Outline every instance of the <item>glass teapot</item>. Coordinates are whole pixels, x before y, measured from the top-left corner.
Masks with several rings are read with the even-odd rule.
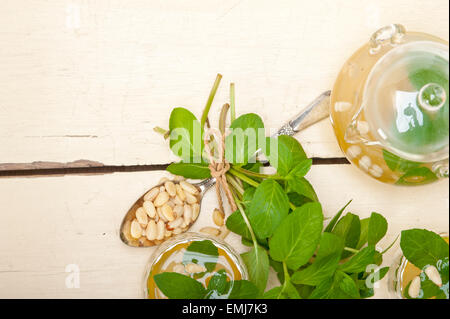
[[[370,41],[353,54],[340,71],[331,94],[330,110],[332,124],[340,146],[347,158],[367,174],[383,182],[401,185],[417,185],[429,183],[448,176],[449,134],[449,59],[448,42],[424,33],[406,32],[404,26],[394,24],[382,28],[372,35]]]

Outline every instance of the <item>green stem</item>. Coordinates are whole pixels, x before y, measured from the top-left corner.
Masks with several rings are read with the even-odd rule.
[[[170,131],[168,130],[166,130],[160,127],[157,126],[153,128],[154,131],[159,134],[163,135],[164,139],[167,139],[169,137],[170,133]]]
[[[226,103],[226,104],[223,105],[220,113],[219,122],[219,129],[222,135],[225,134],[226,117],[228,110],[230,107],[230,105]]]
[[[344,250],[354,253],[358,253],[359,251],[359,250],[348,247],[344,247]]]
[[[235,87],[234,83],[230,83],[230,101],[231,111],[230,115],[231,121],[232,123],[234,121],[236,117],[235,112]]]
[[[234,177],[230,174],[227,173],[226,176],[227,180],[236,190],[240,195],[243,195],[244,191],[244,190]]]
[[[287,266],[285,262],[283,262],[284,281],[280,294],[284,293],[285,290],[287,286],[287,284],[290,280],[290,276],[288,271]]]
[[[259,185],[260,184],[256,181],[250,178],[242,173],[238,171],[234,168],[230,168],[229,172],[235,176],[239,178],[243,181],[254,187],[258,187]]]
[[[289,202],[289,205],[292,210],[295,210],[297,208],[293,203]]]
[[[210,94],[206,103],[206,105],[201,118],[201,128],[203,128],[208,117],[209,111],[213,101],[214,97],[216,93],[221,80],[222,76],[221,74],[217,74],[217,76],[213,86],[210,92]]]
[[[285,178],[276,174],[271,175],[267,174],[264,174],[251,171],[245,169],[240,167],[234,167],[234,169],[248,176],[252,176],[253,177],[270,179],[281,180],[285,180]]]
[[[238,198],[236,199],[240,201],[241,203],[242,201],[242,193],[241,195],[237,189],[236,191],[236,189],[233,185],[229,184],[229,187],[233,195],[233,198]]]
[[[237,199],[235,194],[233,194],[236,204],[243,218],[243,219],[247,226],[250,232],[255,249],[256,250],[258,246],[256,237],[251,226],[246,214],[245,213],[240,201],[238,200]]]
[[[229,172],[238,178],[250,185],[256,188],[258,187],[260,183],[250,178],[234,168],[235,167],[231,168],[230,168]],[[290,202],[289,201],[290,208],[294,211],[297,207],[293,204]]]

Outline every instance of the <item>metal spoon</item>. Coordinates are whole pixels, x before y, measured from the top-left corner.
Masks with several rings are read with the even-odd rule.
[[[280,128],[273,136],[286,135],[291,136],[309,126],[323,119],[329,115],[329,104],[331,91],[326,91],[320,95],[296,116]],[[134,239],[130,234],[131,221],[135,218],[137,209],[143,205],[146,192],[133,204],[124,217],[120,229],[120,239],[126,244],[133,247],[147,247],[155,244],[150,245],[144,240]],[[197,199],[201,209],[201,204],[203,197],[207,190],[215,184],[215,178],[209,178],[197,183],[190,183],[198,189]],[[164,183],[152,187],[151,189],[162,186]],[[255,157],[260,151],[259,149],[255,154]],[[192,222],[188,227],[192,226]]]

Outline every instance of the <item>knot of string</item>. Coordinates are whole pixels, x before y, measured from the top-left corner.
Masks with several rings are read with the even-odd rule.
[[[224,155],[225,153],[225,134],[221,134],[221,138],[217,146],[219,153],[216,159],[210,146],[211,141],[209,138],[210,134],[205,134],[204,143],[207,156],[208,154],[210,165],[209,163],[209,168],[212,176],[216,181],[215,187],[220,211],[224,214],[223,202],[220,190],[222,188],[227,198],[229,204],[233,212],[237,210],[237,207],[235,202],[230,188],[227,182],[226,175],[227,172],[230,168],[230,164],[226,160]]]

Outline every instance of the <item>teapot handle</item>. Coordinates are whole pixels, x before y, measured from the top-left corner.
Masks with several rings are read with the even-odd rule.
[[[370,50],[370,54],[374,55],[378,53],[382,47],[388,44],[394,46],[402,42],[402,39],[406,32],[406,30],[404,26],[400,24],[391,24],[377,30],[371,37],[369,42]]]

